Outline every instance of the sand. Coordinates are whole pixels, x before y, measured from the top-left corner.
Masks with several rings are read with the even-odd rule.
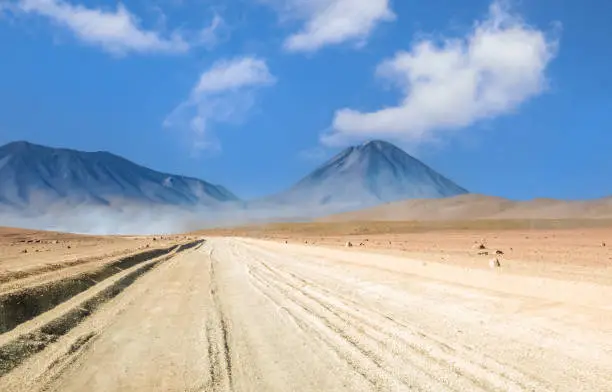
[[[434,199],[412,199],[389,203],[365,209],[326,216],[318,220],[327,222],[348,221],[371,221],[444,220],[503,219],[501,220],[518,219],[540,220],[544,219],[583,220],[612,220],[612,197],[587,200],[580,200],[572,201],[544,198],[521,201],[516,201],[503,198],[476,194],[467,194],[453,197]]]
[[[84,257],[97,248],[124,253],[74,267],[65,264],[46,279],[14,275],[0,286],[19,294],[28,306],[25,318],[16,323],[4,322],[5,330],[0,336],[0,391],[405,391],[612,391],[612,308],[608,302],[612,294],[611,251],[603,244],[612,234],[609,228],[519,229],[512,225],[483,228],[448,226],[433,228],[411,222],[390,226],[386,223],[290,224],[202,232],[153,241],[151,237],[92,237],[71,239]],[[489,268],[490,257],[499,257],[501,268]],[[67,281],[84,282],[93,277],[88,285],[61,285]],[[31,259],[23,265],[40,266],[43,261]],[[15,268],[21,255],[11,260],[12,272]],[[500,250],[504,255],[477,255]],[[40,312],[40,305],[59,302]],[[42,285],[48,290],[30,297]],[[2,304],[12,304],[5,295]]]

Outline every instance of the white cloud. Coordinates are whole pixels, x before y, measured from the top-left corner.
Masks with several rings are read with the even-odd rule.
[[[313,52],[325,46],[339,44],[350,41],[364,43],[379,23],[394,20],[395,16],[390,7],[390,0],[260,0],[273,6],[285,17],[301,20],[303,24],[301,30],[289,36],[286,40],[284,45],[286,50],[297,52]]]
[[[260,59],[252,57],[245,57],[236,60],[228,61],[220,61],[214,64],[212,68],[202,74],[194,90],[195,94],[212,94],[220,92],[238,90],[245,87],[261,85],[265,85],[275,82],[268,69],[266,62]]]
[[[322,143],[329,145],[338,145],[376,137],[382,137],[411,142],[419,142],[432,138],[439,132],[467,127],[480,120],[506,114],[514,110],[522,103],[544,91],[547,83],[545,72],[548,64],[556,54],[557,41],[546,36],[544,32],[528,25],[518,16],[510,14],[503,3],[495,2],[491,6],[487,20],[476,23],[468,36],[454,39],[446,39],[440,45],[428,40],[420,41],[414,45],[411,51],[403,51],[378,66],[377,75],[390,81],[402,91],[403,99],[397,106],[389,107],[372,112],[361,112],[351,109],[342,109],[336,112],[331,131],[322,136]]]
[[[209,28],[202,30],[203,36],[196,41],[188,40],[176,31],[166,35],[159,31],[142,29],[140,20],[134,15],[121,3],[113,10],[106,10],[99,8],[89,8],[82,5],[74,5],[62,0],[21,0],[12,4],[11,9],[17,12],[42,16],[69,30],[79,39],[88,44],[98,46],[107,51],[114,54],[125,54],[129,52],[145,53],[149,52],[164,53],[180,53],[188,51],[191,47],[200,44],[200,39],[204,45],[211,41],[215,30],[221,22],[216,17]]]
[[[221,147],[210,131],[211,123],[241,123],[255,103],[255,91],[259,88],[272,85],[277,81],[270,72],[265,60],[255,57],[243,57],[231,60],[223,60],[213,64],[211,68],[203,72],[187,99],[176,108],[164,121],[164,126],[173,128],[188,129],[193,139],[193,145],[196,150],[217,150]]]
[[[210,25],[204,28],[198,33],[197,42],[202,45],[209,48],[213,47],[217,44],[219,40],[219,36],[220,32],[226,30],[226,24],[224,20],[216,13],[212,20]]]

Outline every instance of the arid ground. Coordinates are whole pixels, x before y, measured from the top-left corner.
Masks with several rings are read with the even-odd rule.
[[[0,391],[532,391],[612,391],[612,225],[603,221],[492,220],[443,222],[328,222],[271,225],[207,231],[170,236],[94,237],[0,228]],[[489,267],[495,257],[500,266]]]

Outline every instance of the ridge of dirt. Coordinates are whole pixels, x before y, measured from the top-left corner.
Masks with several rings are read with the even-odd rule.
[[[21,301],[11,301],[16,307],[27,309],[30,301],[34,306],[36,312],[28,312],[28,317],[8,317],[5,321],[12,323],[4,326],[4,330],[0,332],[0,377],[9,372],[26,359],[41,351],[61,337],[104,304],[119,294],[141,276],[178,253],[195,247],[201,244],[201,239],[185,244],[177,245],[164,249],[155,249],[118,260],[94,273],[73,277],[67,282],[63,281],[55,282],[54,290],[27,289],[20,297]],[[63,294],[59,301],[48,301],[51,306],[44,308],[36,307],[34,301],[46,296],[52,291]],[[77,350],[85,341],[77,342],[73,350]],[[76,283],[90,280],[90,285],[81,285]],[[11,312],[3,312],[3,316],[11,316]],[[6,308],[7,304],[3,302],[2,307]],[[92,276],[99,278],[98,282]],[[69,288],[65,283],[70,283]]]

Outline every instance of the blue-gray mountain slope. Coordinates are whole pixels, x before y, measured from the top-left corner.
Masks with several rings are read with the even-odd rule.
[[[136,164],[123,158],[107,152],[85,152],[61,148],[52,148],[25,142],[14,142],[0,147],[0,204],[18,209],[40,208],[46,205],[60,204],[65,205],[120,205],[124,203],[137,204],[157,204],[177,206],[209,206],[239,199],[223,187],[197,179],[158,172]]]
[[[285,192],[263,199],[258,204],[293,206],[297,208],[318,207],[328,212],[359,208],[399,200],[419,198],[437,198],[454,196],[467,193],[468,191],[427,166],[423,163],[392,144],[387,142],[375,140],[360,145],[347,148],[305,177]]]

